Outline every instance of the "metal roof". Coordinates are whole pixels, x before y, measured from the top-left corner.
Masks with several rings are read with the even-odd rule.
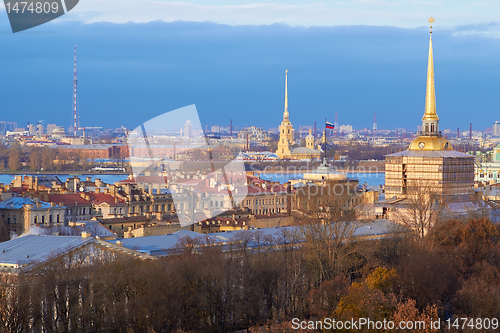
[[[168,250],[173,249],[179,240],[187,236],[191,238],[208,237],[213,241],[223,243],[229,241],[233,241],[238,234],[243,233],[252,233],[259,232],[262,236],[273,237],[275,241],[279,241],[279,236],[288,233],[300,232],[300,226],[285,226],[287,227],[264,228],[260,229],[246,230],[228,231],[210,234],[204,234],[186,230],[181,230],[171,234],[155,236],[149,236],[133,238],[118,239],[107,241],[115,245],[119,241],[123,247],[143,253],[154,255],[154,251],[161,255],[168,255]],[[361,225],[356,231],[354,237],[373,237],[386,236],[392,233],[391,226],[395,223],[385,219],[380,219],[372,222],[368,222]]]
[[[79,236],[64,236],[26,235],[4,242],[0,243],[0,268],[18,268],[22,266],[43,262],[60,254],[67,251],[81,246],[87,243],[94,241],[94,238],[83,238]]]
[[[171,249],[175,246],[180,239],[186,237],[196,238],[206,236],[203,234],[187,230],[180,230],[171,234],[164,235],[149,236],[133,238],[128,238],[112,240],[108,241],[108,242],[116,245],[119,241],[121,242],[123,247],[140,252],[150,254],[151,252],[164,250]],[[208,237],[212,237],[211,235]]]
[[[0,209],[20,209],[25,205],[31,204],[36,205],[37,202],[27,197],[12,197],[4,201],[0,202]],[[51,207],[51,204],[46,202],[40,201],[39,200],[40,206],[41,207],[33,207],[36,208],[40,208],[47,209]]]

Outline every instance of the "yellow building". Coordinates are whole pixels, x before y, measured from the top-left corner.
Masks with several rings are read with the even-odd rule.
[[[447,139],[440,134],[439,127],[439,118],[436,112],[436,107],[434,73],[432,37],[432,27],[431,25],[429,48],[425,110],[422,120],[422,130],[410,145],[408,150],[386,156],[385,163],[385,187],[386,199],[395,198],[405,198],[411,195],[424,192],[436,194],[445,202],[454,202],[469,201],[474,191],[474,160],[473,156],[455,151]],[[433,22],[432,17],[429,22]]]
[[[292,148],[294,141],[294,129],[289,119],[288,104],[287,81],[287,75],[288,69],[285,72],[285,103],[283,116],[283,120],[279,128],[280,136],[276,153],[280,159],[304,159],[319,158],[321,154],[320,150],[314,149],[314,138],[310,130],[309,134],[306,138],[306,147],[300,147]]]

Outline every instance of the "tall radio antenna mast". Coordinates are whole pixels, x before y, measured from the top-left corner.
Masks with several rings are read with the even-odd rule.
[[[78,82],[77,75],[77,64],[76,49],[76,45],[75,43],[74,56],[74,65],[73,92],[73,120],[74,136],[77,136],[78,125],[77,122],[77,80]]]

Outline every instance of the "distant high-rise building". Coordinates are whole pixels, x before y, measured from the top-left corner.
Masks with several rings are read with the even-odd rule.
[[[37,127],[37,135],[40,137],[44,135],[44,128],[42,124],[38,124]]]
[[[36,135],[36,129],[35,125],[31,124],[28,124],[28,129],[27,127],[30,136],[32,136]]]
[[[193,137],[193,125],[189,119],[188,119],[184,125],[183,134],[183,136],[188,138]]]
[[[500,121],[495,121],[493,125],[492,126],[492,135],[495,136],[500,136]]]
[[[17,127],[17,123],[15,122],[0,121],[0,135],[5,135],[7,131],[14,131]]]
[[[58,126],[55,124],[47,124],[46,129],[47,135],[51,135],[53,130]]]
[[[339,133],[349,133],[353,132],[353,129],[351,125],[340,125],[338,128]]]

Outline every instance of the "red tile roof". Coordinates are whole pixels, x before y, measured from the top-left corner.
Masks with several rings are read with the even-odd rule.
[[[102,193],[90,193],[90,199],[93,204],[98,205],[102,203],[106,203],[110,205],[110,206],[119,205],[124,205],[125,201],[110,194]],[[118,199],[116,203],[115,199]]]
[[[83,198],[78,194],[49,194],[49,202],[53,202],[57,204],[62,202],[64,206],[73,206],[77,205],[86,206],[90,206],[91,202],[88,201]]]

